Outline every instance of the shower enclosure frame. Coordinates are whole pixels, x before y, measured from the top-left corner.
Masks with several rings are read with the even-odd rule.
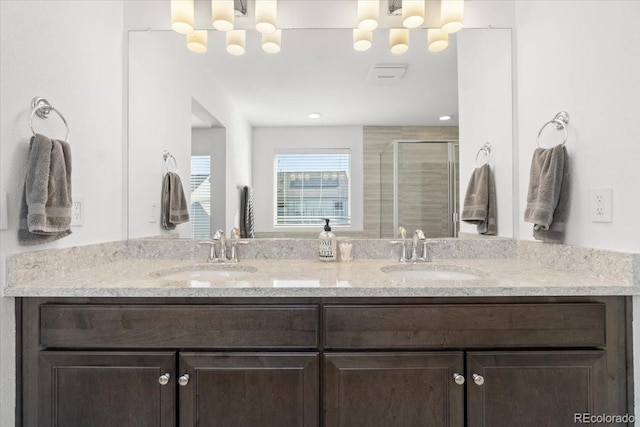
[[[393,149],[393,231],[398,230],[399,225],[399,179],[398,172],[399,168],[398,164],[399,160],[399,145],[405,143],[446,144],[447,144],[448,207],[448,235],[439,237],[457,237],[459,232],[459,213],[457,208],[459,200],[459,177],[458,164],[456,161],[456,153],[459,160],[459,141],[455,140],[402,140],[394,140],[379,153],[380,159],[388,150]],[[380,217],[380,237],[384,236],[382,228],[384,223]],[[382,175],[379,183],[382,187]],[[379,213],[382,217],[382,208]]]

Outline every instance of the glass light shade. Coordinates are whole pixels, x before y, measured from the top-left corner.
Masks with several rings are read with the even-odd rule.
[[[441,5],[441,29],[445,32],[450,34],[458,31],[463,28],[464,18],[463,20],[464,10],[464,0],[442,0]]]
[[[394,29],[393,27],[390,31],[390,49],[391,53],[396,54],[403,54],[408,50],[409,46],[409,30],[404,28],[400,29]]]
[[[378,26],[379,15],[380,11],[380,5],[379,0],[358,0],[357,28],[363,31],[371,31],[375,30]]]
[[[173,30],[182,34],[188,34],[192,32],[194,28],[194,5],[193,0],[171,0],[171,25]]]
[[[276,31],[277,27],[277,0],[256,0],[255,5],[255,16],[256,30],[264,34],[272,33]]]
[[[448,34],[440,29],[428,29],[427,37],[428,41],[428,50],[432,52],[439,52],[443,50],[448,47]]]
[[[187,44],[187,48],[192,51],[196,53],[205,53],[207,50],[207,30],[195,30],[191,33],[186,35]]]
[[[266,34],[262,34],[262,47],[265,52],[270,53],[276,53],[280,52],[281,48],[281,44],[282,30],[278,29],[272,33]]]
[[[226,48],[229,53],[235,55],[243,55],[245,52],[246,30],[233,30],[226,32]]]
[[[365,51],[371,48],[372,46],[373,33],[368,31],[363,31],[359,29],[353,29],[353,46],[356,51]]]
[[[235,14],[234,9],[234,0],[211,0],[212,16],[212,24],[214,28],[220,31],[226,32],[234,29],[234,18]]]
[[[403,26],[406,28],[416,28],[420,26],[424,23],[425,9],[425,0],[402,0],[402,14]]]

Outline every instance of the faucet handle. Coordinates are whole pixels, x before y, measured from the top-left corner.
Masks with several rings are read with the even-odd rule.
[[[214,241],[215,240],[218,240],[224,237],[224,231],[220,229],[219,229],[217,230],[216,230],[213,236]]]
[[[212,262],[215,258],[215,241],[213,240],[201,240],[196,242],[199,245],[209,245],[210,247],[209,256],[208,254],[207,262]]]
[[[420,229],[416,229],[414,233],[414,236],[419,240],[423,240],[426,238],[423,231]]]
[[[239,245],[244,245],[248,244],[248,241],[244,240],[236,239],[231,238],[231,261],[235,263],[239,262],[236,246]]]
[[[239,229],[238,227],[234,227],[230,232],[230,239],[232,240],[241,238],[241,234]]]
[[[403,263],[407,261],[406,254],[405,240],[393,240],[389,242],[389,243],[393,245],[400,245],[401,247],[399,262]]]
[[[399,226],[397,231],[398,233],[398,237],[402,239],[405,239],[406,237],[406,230],[404,227],[400,226]]]

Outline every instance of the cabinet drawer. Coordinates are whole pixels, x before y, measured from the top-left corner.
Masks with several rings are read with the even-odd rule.
[[[385,306],[371,305],[347,305],[325,306],[324,311],[324,321],[325,347],[330,349],[387,348],[459,348],[463,347],[482,348],[511,347],[596,347],[605,345],[605,305],[600,303],[554,303],[550,304],[482,304],[436,305],[389,305]]]
[[[211,306],[183,306],[171,305],[155,306],[133,305],[51,305],[40,306],[40,343],[43,347],[64,348],[224,348],[316,348],[318,340],[318,306],[247,306],[233,305]]]

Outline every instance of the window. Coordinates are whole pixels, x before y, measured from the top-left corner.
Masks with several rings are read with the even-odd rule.
[[[275,154],[275,186],[274,190],[275,198],[274,226],[315,226],[324,224],[323,218],[329,218],[332,225],[351,225],[350,199],[351,187],[350,181],[351,173],[350,169],[351,157],[349,150],[341,150],[328,153],[297,153]]]
[[[190,181],[191,197],[190,214],[191,232],[193,238],[199,238],[208,239],[211,235],[210,231],[211,217],[211,194],[210,190],[211,186],[210,180],[211,172],[211,156],[191,156],[191,174]]]

